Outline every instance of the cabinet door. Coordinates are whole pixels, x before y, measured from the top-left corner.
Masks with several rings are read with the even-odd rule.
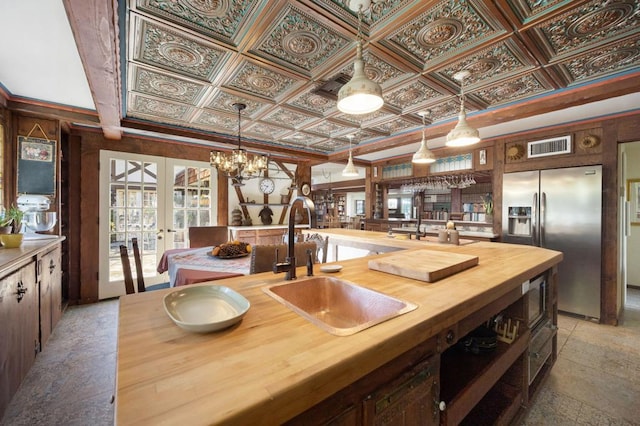
[[[25,376],[34,362],[39,345],[38,335],[39,330],[38,289],[35,270],[35,262],[31,261],[0,280],[0,417]]]
[[[437,425],[439,421],[439,411],[437,404],[439,397],[439,355],[434,355],[426,360],[421,362],[388,384],[374,392],[364,403],[364,425]]]
[[[38,269],[40,285],[40,337],[41,345],[44,346],[49,337],[62,315],[62,296],[60,262],[61,258],[60,251],[60,247],[57,247],[41,257],[38,261]]]

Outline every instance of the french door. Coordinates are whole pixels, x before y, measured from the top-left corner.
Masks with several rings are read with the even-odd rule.
[[[217,175],[212,173],[208,163],[101,150],[100,161],[100,240],[99,299],[116,297],[125,293],[119,247],[126,244],[132,257],[131,238],[137,238],[140,247],[145,284],[150,285],[168,280],[165,274],[157,274],[157,264],[166,249],[188,247],[188,227],[215,225],[217,214],[217,197],[213,190],[217,184]],[[136,273],[134,264],[131,258],[132,271],[135,277]]]

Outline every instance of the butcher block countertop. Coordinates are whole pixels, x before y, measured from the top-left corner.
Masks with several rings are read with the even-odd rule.
[[[478,256],[479,264],[433,283],[411,279],[368,269],[368,257],[340,262],[344,269],[331,275],[416,304],[418,309],[350,336],[338,337],[325,332],[262,292],[262,286],[283,282],[284,274],[265,273],[216,281],[237,291],[250,301],[251,307],[242,321],[229,329],[209,334],[194,334],[177,327],[164,312],[162,298],[175,288],[120,297],[118,337],[115,418],[117,425],[280,424],[299,414],[405,352],[521,285],[523,281],[544,271],[561,261],[562,253],[536,247],[483,242],[457,246],[387,239],[383,233],[367,232],[372,244],[385,240],[384,246],[391,248],[393,240],[401,250],[431,249]],[[305,279],[305,267],[299,267],[297,273],[300,280]],[[344,237],[347,230],[334,230]],[[315,275],[323,275],[316,264]]]

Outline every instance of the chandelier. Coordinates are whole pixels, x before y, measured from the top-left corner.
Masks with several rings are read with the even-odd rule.
[[[362,37],[361,28],[363,11],[370,7],[371,0],[351,0],[348,7],[353,11],[358,13],[358,25],[357,40],[356,59],[354,62],[354,72],[350,81],[339,89],[338,96],[337,109],[346,114],[365,114],[374,112],[381,108],[384,103],[381,86],[367,77],[364,68],[365,65],[362,56]]]
[[[210,164],[227,177],[234,180],[233,186],[242,186],[244,180],[252,179],[260,176],[261,172],[267,169],[268,164],[268,160],[266,156],[258,155],[249,155],[241,146],[241,112],[246,109],[246,105],[242,103],[234,103],[233,107],[238,113],[238,147],[230,153],[226,153],[218,151],[210,153]]]

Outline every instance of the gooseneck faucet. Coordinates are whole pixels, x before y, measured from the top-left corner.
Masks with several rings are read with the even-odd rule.
[[[273,268],[274,273],[286,272],[285,280],[292,280],[297,278],[296,275],[295,242],[295,213],[300,205],[306,206],[308,212],[310,227],[315,229],[317,226],[317,220],[315,212],[315,206],[313,202],[309,197],[303,196],[297,196],[291,203],[291,207],[289,212],[287,256],[285,262],[278,263],[276,258]],[[296,204],[297,201],[301,201],[301,203]]]

